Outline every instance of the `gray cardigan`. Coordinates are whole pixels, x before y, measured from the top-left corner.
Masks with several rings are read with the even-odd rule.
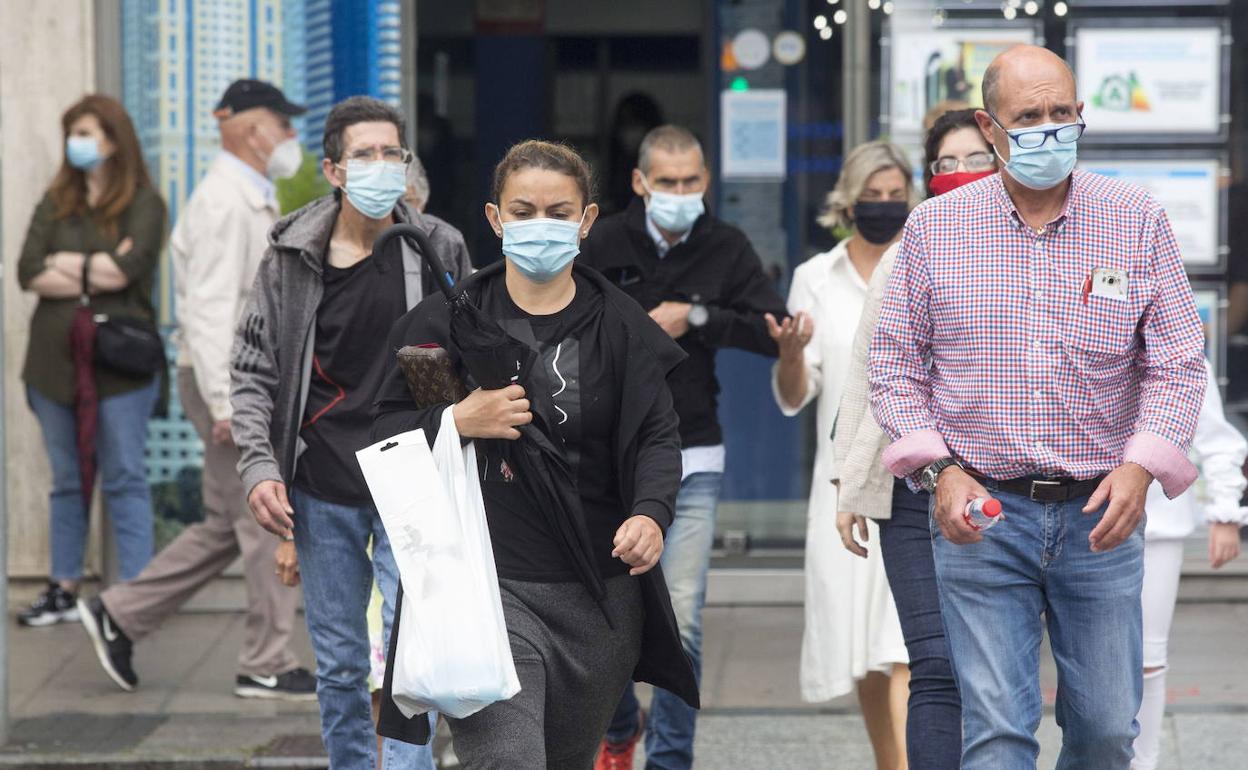
[[[877,325],[888,279],[892,272],[898,247],[894,245],[883,255],[870,280],[867,295],[854,339],[849,369],[845,382],[833,439],[833,456],[836,477],[831,480],[838,486],[838,509],[874,519],[890,519],[894,476],[881,463],[881,454],[890,442],[873,417],[869,404],[868,359],[870,342]]]
[[[257,272],[253,291],[236,333],[231,358],[232,437],[240,452],[238,470],[248,494],[261,481],[272,480],[289,484],[294,479],[297,460],[303,448],[298,432],[307,401],[315,339],[316,314],[323,294],[323,263],[340,205],[335,194],[317,200],[276,222],[270,233],[270,244]],[[436,217],[411,212],[402,202],[394,210],[395,219],[422,227],[457,281],[472,271],[467,249],[460,231]],[[422,300],[423,259],[404,242],[403,257],[406,305],[409,310]]]

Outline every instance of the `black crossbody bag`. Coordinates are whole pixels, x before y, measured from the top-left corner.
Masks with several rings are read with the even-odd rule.
[[[115,317],[100,313],[91,316],[95,326],[94,361],[97,366],[134,379],[145,379],[163,371],[165,364],[164,343],[155,325],[147,320],[121,316]],[[84,256],[81,303],[85,306],[90,307],[89,280],[89,268],[91,257],[89,252]]]

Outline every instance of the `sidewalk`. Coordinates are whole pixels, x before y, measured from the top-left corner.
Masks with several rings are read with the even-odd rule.
[[[103,674],[80,626],[37,629],[10,628],[10,696],[14,722],[11,743],[0,751],[0,766],[127,768],[325,767],[315,705],[240,700],[232,696],[235,657],[244,619],[239,614],[201,613],[177,615],[160,633],[136,646],[135,665],[142,682],[137,693],[122,693]],[[797,675],[803,612],[797,607],[715,607],[706,612],[705,712],[699,726],[697,767],[706,770],[778,770],[821,767],[874,770],[855,704],[848,698],[816,707],[800,702]],[[1227,770],[1244,767],[1248,746],[1248,604],[1184,604],[1179,607],[1172,640],[1171,707],[1163,766],[1175,770]],[[1050,712],[1043,725],[1041,767],[1053,767],[1060,738]],[[312,661],[302,624],[295,641],[302,660]],[[1046,700],[1051,703],[1055,677],[1047,664],[1044,673]]]

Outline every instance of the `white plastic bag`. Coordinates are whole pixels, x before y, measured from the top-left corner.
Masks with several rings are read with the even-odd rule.
[[[395,704],[406,717],[434,710],[462,720],[494,702],[511,699],[520,689],[511,654],[481,492],[474,446],[461,447],[451,410],[446,409],[432,452],[423,430],[411,431],[357,451],[357,457],[390,541],[404,590],[402,614],[394,666],[392,694]]]

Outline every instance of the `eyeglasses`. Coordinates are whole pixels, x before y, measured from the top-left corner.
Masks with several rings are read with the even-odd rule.
[[[990,153],[978,152],[961,159],[952,157],[942,157],[931,163],[930,168],[933,175],[938,175],[954,173],[960,168],[967,172],[977,172],[995,170],[995,157]]]
[[[398,147],[386,147],[382,148],[362,148],[346,154],[345,161],[352,161],[368,162],[378,160],[390,163],[405,165],[409,163],[413,157],[412,152],[406,148]]]
[[[1074,143],[1080,139],[1086,129],[1086,125],[1081,118],[1078,122],[1061,126],[1051,129],[1029,131],[1016,129],[1012,131],[1003,126],[994,114],[988,113],[990,117],[1020,149],[1033,149],[1044,145],[1050,135],[1059,143]]]

